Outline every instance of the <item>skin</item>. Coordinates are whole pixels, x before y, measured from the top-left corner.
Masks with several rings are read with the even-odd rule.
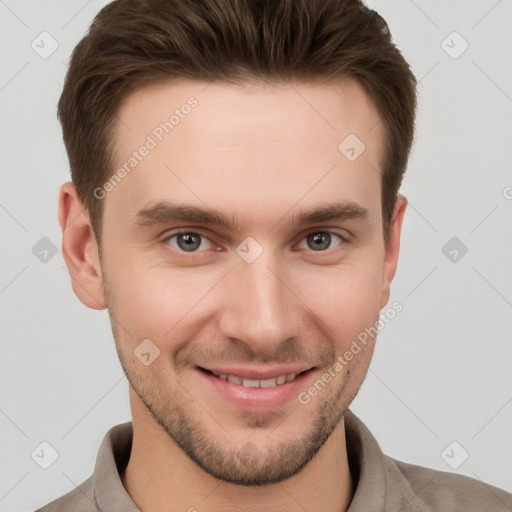
[[[387,302],[398,259],[401,228],[407,200],[399,195],[385,246],[382,231],[380,162],[383,149],[383,124],[371,100],[353,79],[331,84],[231,84],[182,81],[149,86],[130,95],[120,108],[115,133],[117,162],[120,167],[155,128],[192,95],[199,103],[105,198],[101,259],[88,216],[71,182],[61,186],[58,215],[63,232],[63,252],[77,297],[91,309],[108,308],[119,357],[129,381],[134,437],[130,462],[120,478],[139,509],[159,511],[200,510],[296,511],[299,505],[310,512],[347,510],[355,489],[347,458],[343,415],[360,388],[372,358],[374,338],[305,406],[295,398],[267,412],[242,409],[223,398],[196,367],[225,363],[267,368],[277,364],[298,363],[312,368],[299,388],[307,391],[366,328],[374,325]],[[218,209],[238,220],[239,230],[174,220],[143,227],[132,222],[135,214],[149,204],[162,200]],[[286,223],[289,215],[339,201],[350,201],[367,210],[366,218],[332,220],[300,226]],[[352,163],[337,148],[347,134],[356,134],[365,144],[366,150]],[[196,252],[185,252],[174,235],[178,228],[205,236]],[[256,260],[248,264],[235,250],[250,235],[264,250]],[[150,339],[161,353],[148,367],[133,354],[143,339]],[[308,239],[308,234],[333,233],[320,251]]]

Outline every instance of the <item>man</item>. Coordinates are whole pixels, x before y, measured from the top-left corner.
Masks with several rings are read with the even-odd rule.
[[[393,511],[512,510],[512,495],[470,478],[411,465],[383,455],[371,434],[349,408],[365,377],[373,352],[380,313],[387,305],[398,260],[401,228],[408,200],[398,194],[412,142],[416,99],[414,75],[394,44],[383,19],[354,0],[118,0],[103,8],[73,55],[58,109],[74,181],[61,186],[58,217],[63,231],[63,252],[76,294],[87,307],[109,310],[117,351],[129,384],[133,421],[110,429],[100,447],[94,474],[79,487],[39,510],[48,511],[202,511],[237,510],[266,511]]]

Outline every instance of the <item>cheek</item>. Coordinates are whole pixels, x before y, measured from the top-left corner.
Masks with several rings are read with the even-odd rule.
[[[175,278],[172,285],[166,284],[165,279],[159,278],[153,272],[141,272],[133,276],[128,276],[116,290],[116,308],[122,318],[136,331],[147,337],[152,336],[156,339],[161,339],[186,315],[188,302],[184,296],[184,291]]]
[[[169,344],[175,345],[184,339],[189,339],[194,336],[194,330],[199,327],[199,322],[191,322],[191,318],[198,321],[197,314],[201,309],[200,305],[206,291],[214,287],[218,276],[212,272],[206,273],[191,269],[179,269],[160,264],[156,265],[134,255],[122,265],[111,265],[105,274],[110,292],[109,303],[119,323],[131,334],[132,344],[137,344],[142,339],[149,338],[164,350],[170,349]]]
[[[335,272],[326,272],[322,275],[318,273],[315,276],[311,275],[311,282],[303,280],[301,297],[327,329],[325,335],[334,340],[339,345],[336,350],[341,350],[353,340],[368,327],[373,326],[379,317],[382,286],[382,270],[374,263],[373,265],[359,266],[346,266]]]

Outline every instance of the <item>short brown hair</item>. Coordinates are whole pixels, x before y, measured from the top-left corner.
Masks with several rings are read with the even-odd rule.
[[[416,80],[403,56],[392,42],[388,26],[381,16],[358,0],[115,0],[102,9],[94,19],[88,32],[73,51],[58,109],[73,180],[80,198],[89,212],[96,239],[100,245],[103,202],[92,193],[112,175],[115,164],[112,130],[121,101],[129,94],[146,85],[178,78],[232,82],[255,81],[335,81],[344,77],[355,77],[372,99],[384,123],[385,145],[382,160],[382,208],[384,238],[387,242],[389,225],[412,145],[416,104]]]

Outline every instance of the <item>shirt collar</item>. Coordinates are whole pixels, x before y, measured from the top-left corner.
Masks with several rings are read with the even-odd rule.
[[[125,468],[129,459],[133,436],[133,425],[131,421],[112,427],[106,434],[99,448],[93,476],[93,490],[98,509],[103,512],[140,512],[125,489],[119,475]]]

